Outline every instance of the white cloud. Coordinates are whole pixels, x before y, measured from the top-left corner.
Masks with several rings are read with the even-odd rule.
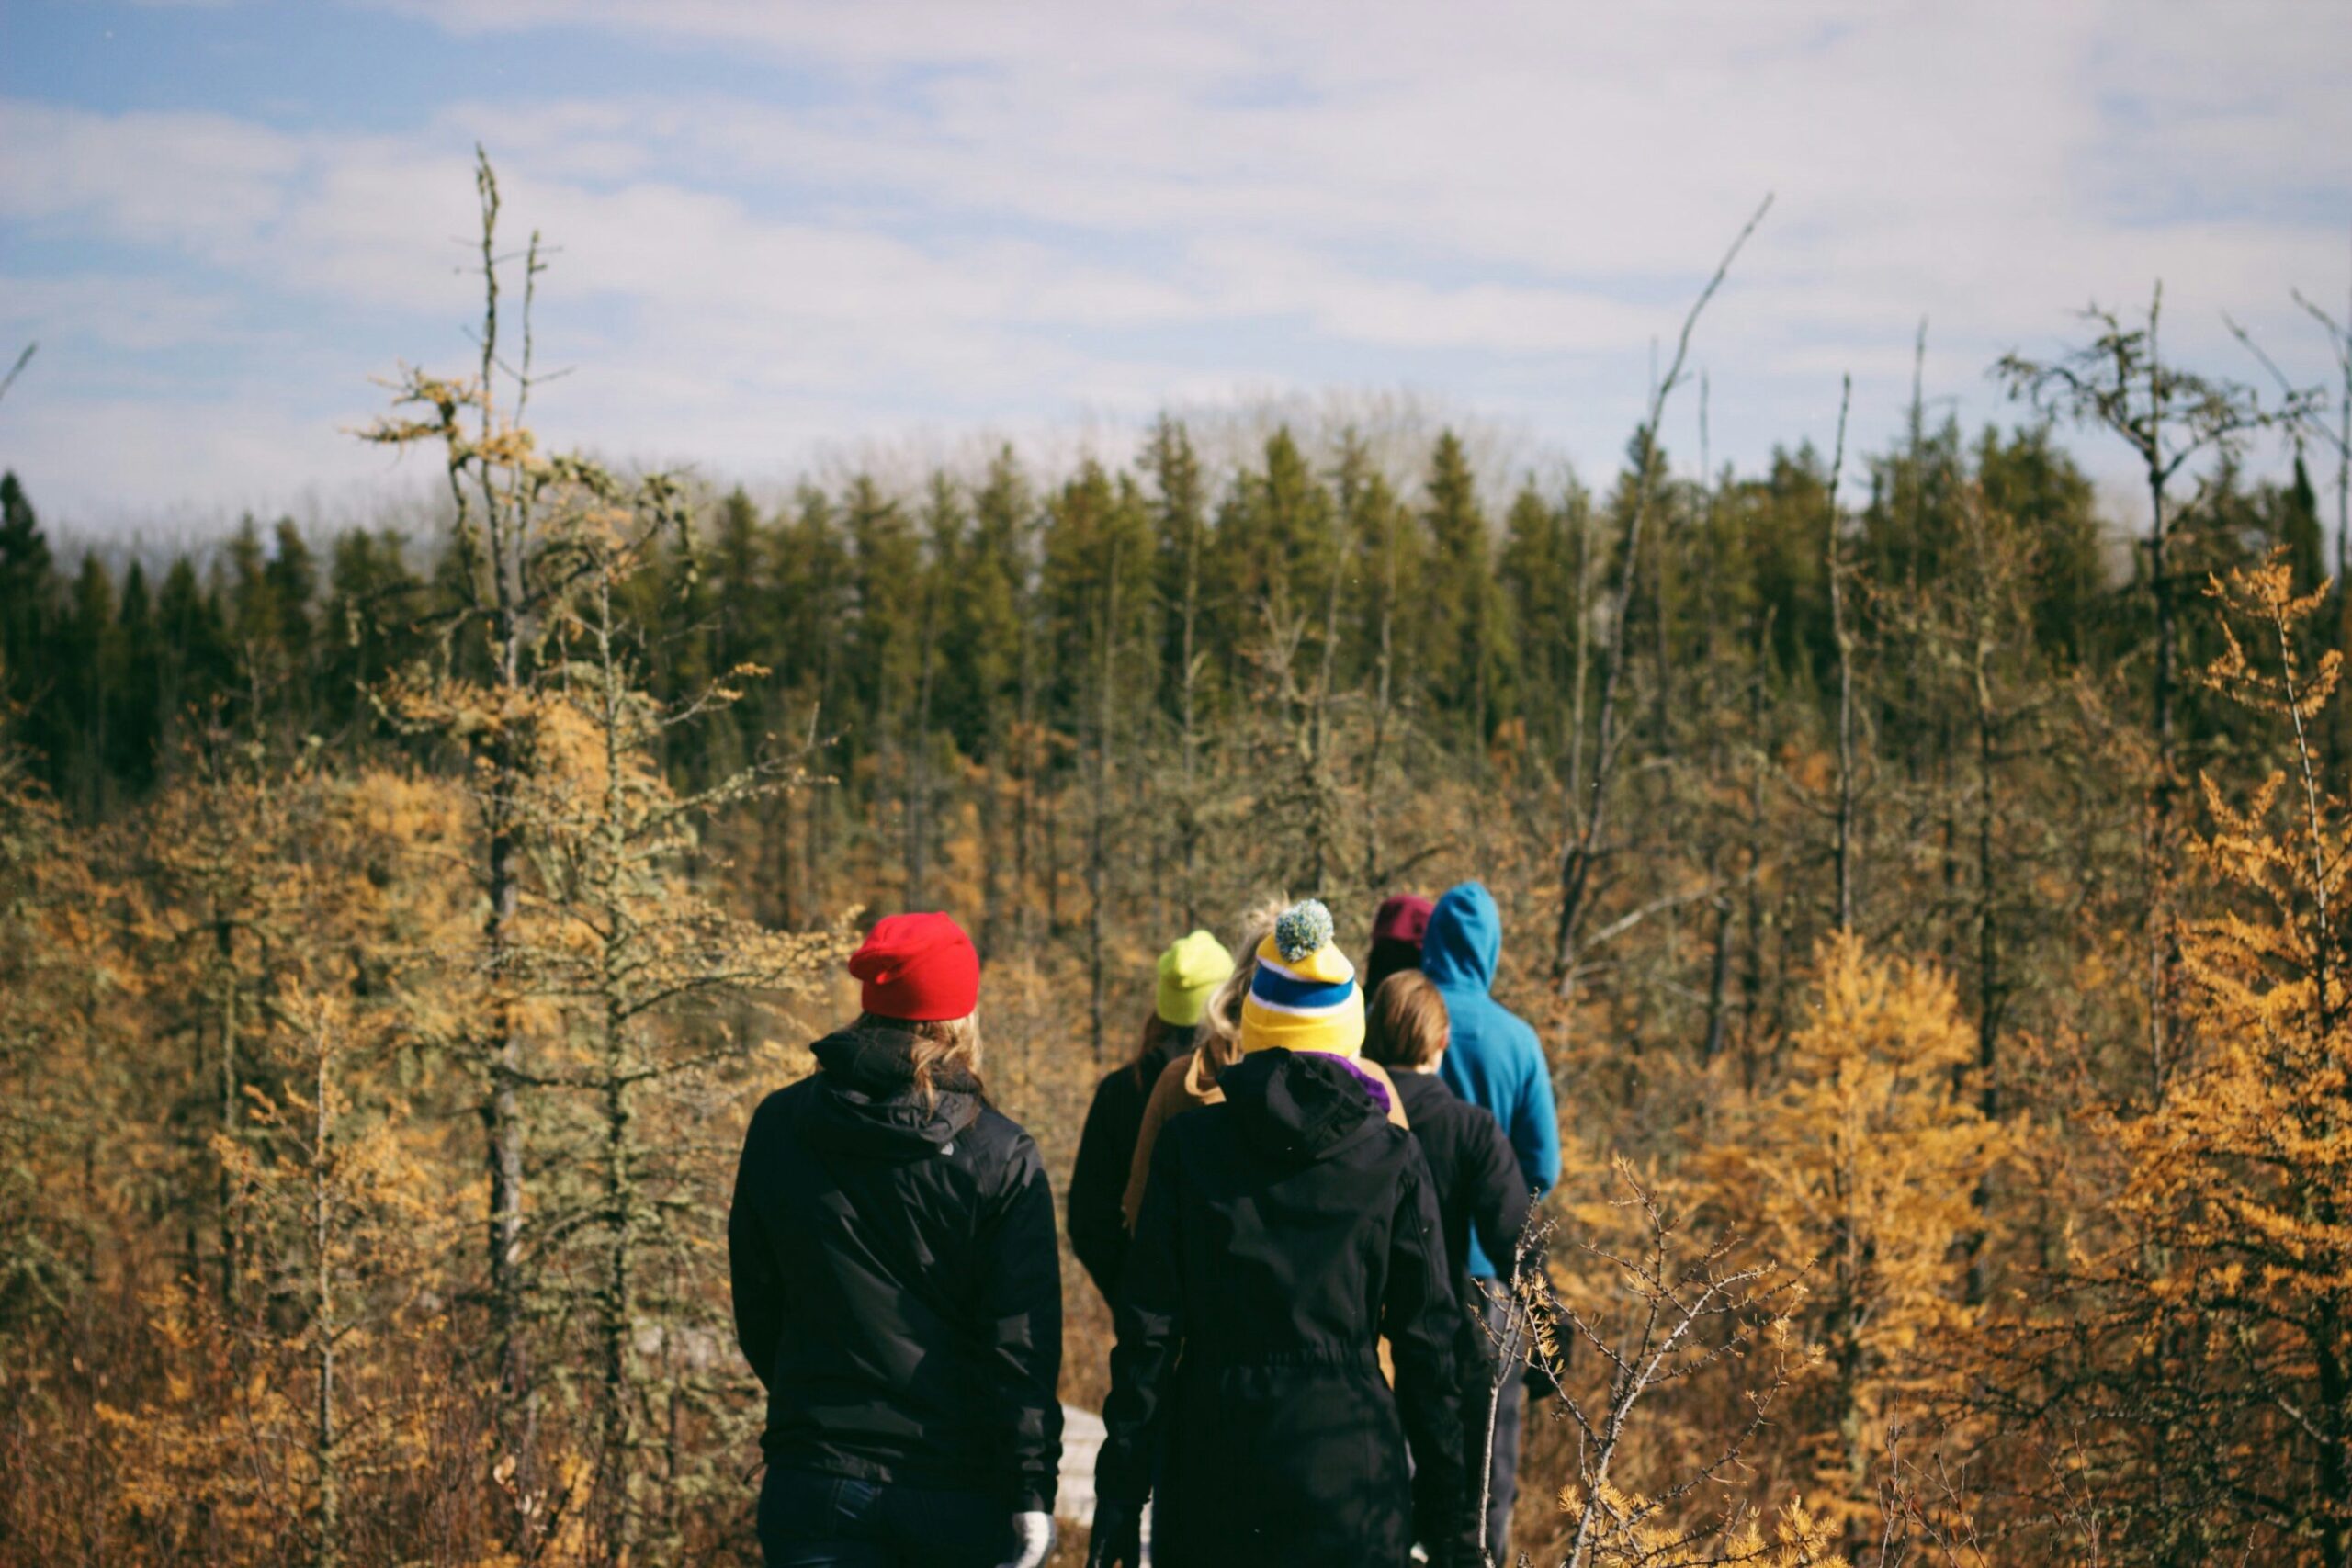
[[[2149,3],[1555,5],[1136,5],[587,0],[389,0],[463,40],[556,27],[619,36],[646,51],[642,97],[430,104],[413,135],[277,130],[217,115],[121,115],[0,102],[0,143],[42,152],[0,162],[0,224],[186,258],[226,282],[166,286],[107,321],[107,280],[18,298],[5,320],[51,314],[129,354],[265,318],[272,297],[370,315],[336,395],[401,352],[463,351],[448,330],[469,311],[469,143],[481,137],[501,156],[512,234],[537,226],[562,250],[549,281],[542,353],[582,368],[543,404],[566,434],[608,447],[763,468],[821,444],[933,423],[1038,427],[1082,408],[1138,412],[1209,389],[1310,387],[1331,377],[1426,383],[1443,400],[1518,419],[1596,468],[1613,460],[1638,402],[1649,352],[1763,190],[1780,202],[1701,333],[1714,387],[1717,449],[1753,462],[1768,441],[1826,434],[1839,370],[1856,372],[1860,439],[1883,434],[1907,389],[1914,323],[1932,317],[1930,375],[1975,418],[1999,411],[1981,369],[2010,344],[2047,347],[2086,298],[2134,305],[2161,275],[2180,350],[2250,373],[2217,322],[2227,305],[2302,374],[2320,359],[2286,298],[2291,285],[2341,291],[2344,213],[2313,214],[2352,188],[2352,103],[2332,79],[2352,29],[2331,6]],[[681,89],[697,50],[718,46],[826,85],[757,101]],[[251,454],[226,437],[220,457],[103,476],[129,495],[213,483]]]
[[[147,277],[86,275],[69,278],[0,276],[0,344],[78,338],[134,354],[194,345],[222,345],[237,342],[235,300],[224,294],[195,290]]]

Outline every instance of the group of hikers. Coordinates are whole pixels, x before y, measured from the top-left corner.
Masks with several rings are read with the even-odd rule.
[[[1509,1275],[1530,1202],[1558,1179],[1557,1125],[1548,1069],[1533,1031],[1490,997],[1503,934],[1493,897],[1473,881],[1435,900],[1402,894],[1382,904],[1361,972],[1337,946],[1330,911],[1315,899],[1251,912],[1232,952],[1200,930],[1163,952],[1138,1053],[1096,1088],[1067,1192],[1071,1249],[1112,1307],[1115,1330],[1087,1568],[1138,1568],[1148,1507],[1151,1561],[1167,1568],[1283,1564],[1506,1563],[1525,1389],[1509,1353]],[[747,1133],[729,1222],[734,1309],[742,1350],[768,1393],[758,1535],[770,1567],[1036,1568],[1052,1551],[1060,1439],[1061,1282],[1050,1185],[1035,1144],[989,1102],[981,1074],[980,961],[967,933],[944,913],[885,917],[848,962],[862,987],[860,1017],[813,1046],[819,1070],[763,1101]]]

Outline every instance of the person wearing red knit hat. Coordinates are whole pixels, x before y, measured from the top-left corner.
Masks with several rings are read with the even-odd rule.
[[[882,918],[848,963],[849,973],[862,983],[861,1004],[865,1015],[904,1021],[944,1022],[975,1016],[978,998],[979,960],[970,938],[952,918],[943,913],[910,913]]]
[[[1039,1153],[1027,1133],[989,1105],[980,1074],[979,957],[963,928],[944,913],[906,913],[879,919],[847,964],[861,987],[861,1016],[812,1047],[819,1070],[763,1101],[747,1133],[729,1214],[730,1270],[739,1343],[768,1393],[757,1532],[769,1564],[862,1561],[919,1562],[948,1568],[1037,1568],[1050,1552],[1060,1447],[1060,1292],[1053,1199]]]

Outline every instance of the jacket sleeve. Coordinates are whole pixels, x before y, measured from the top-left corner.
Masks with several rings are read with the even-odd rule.
[[[1036,1146],[1025,1133],[1018,1133],[995,1190],[984,1203],[976,1238],[981,1261],[979,1316],[1020,1511],[1051,1511],[1056,1495],[1060,1453],[1061,1415],[1057,1393],[1061,1343],[1059,1256],[1049,1182]]]
[[[1183,1334],[1180,1224],[1183,1201],[1172,1143],[1158,1149],[1114,1310],[1116,1338],[1111,1356],[1111,1389],[1102,1412],[1107,1434],[1096,1463],[1096,1491],[1100,1498],[1139,1508],[1150,1492],[1155,1431]]]
[[[1440,1562],[1479,1561],[1464,1461],[1461,1393],[1454,1348],[1464,1322],[1453,1292],[1439,1211],[1425,1159],[1415,1140],[1400,1179],[1392,1224],[1383,1320],[1395,1364],[1396,1401],[1414,1463],[1415,1532]]]
[[[753,1116],[741,1157],[729,1207],[728,1231],[732,1307],[740,1348],[764,1388],[771,1379],[775,1351],[783,1331],[784,1307],[782,1281],[751,1190],[763,1143],[773,1135],[774,1119],[764,1108]]]
[[[1507,1131],[1528,1185],[1540,1194],[1557,1185],[1561,1172],[1557,1114],[1548,1060],[1533,1030],[1521,1021],[1529,1069]]]
[[[1129,1240],[1124,1203],[1132,1152],[1122,1134],[1134,1129],[1141,1092],[1114,1075],[1097,1089],[1083,1127],[1067,1195],[1068,1232],[1072,1250],[1106,1301],[1114,1297]]]
[[[1511,1145],[1490,1113],[1476,1106],[1465,1106],[1469,1128],[1461,1145],[1460,1190],[1467,1195],[1469,1216],[1480,1247],[1501,1273],[1507,1270],[1530,1213],[1530,1183]]]

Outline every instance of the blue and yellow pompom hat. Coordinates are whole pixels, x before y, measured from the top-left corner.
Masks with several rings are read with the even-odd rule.
[[[1242,1008],[1239,1043],[1244,1054],[1273,1048],[1326,1053],[1353,1059],[1359,1054],[1365,1033],[1363,1001],[1352,964],[1335,944],[1333,919],[1324,903],[1310,899],[1285,909],[1257,951],[1257,967]]]

